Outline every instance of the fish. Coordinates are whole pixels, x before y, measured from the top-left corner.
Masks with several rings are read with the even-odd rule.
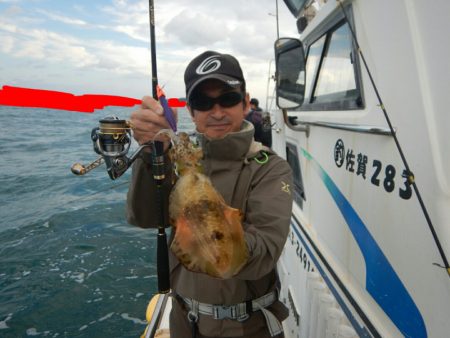
[[[202,173],[201,160],[203,156],[202,149],[192,143],[187,133],[180,132],[175,139],[169,155],[174,166],[178,178],[169,196],[169,216],[175,232],[170,248],[184,267],[190,271],[204,273],[210,276],[223,279],[231,278],[239,272],[248,260],[249,255],[245,240],[241,214],[240,210],[228,206],[221,195],[213,186],[209,178]]]

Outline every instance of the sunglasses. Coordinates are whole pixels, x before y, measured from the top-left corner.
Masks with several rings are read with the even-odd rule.
[[[219,104],[221,107],[226,108],[232,107],[243,101],[244,97],[242,93],[238,92],[228,92],[214,98],[201,94],[196,94],[192,95],[189,101],[189,104],[193,109],[201,111],[206,111],[212,109],[215,104]]]

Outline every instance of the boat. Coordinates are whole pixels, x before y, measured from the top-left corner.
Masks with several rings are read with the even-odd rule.
[[[286,324],[287,337],[446,337],[450,331],[450,282],[447,257],[450,253],[450,183],[446,174],[450,169],[449,139],[444,136],[448,125],[447,108],[450,100],[442,88],[449,88],[450,81],[443,73],[450,55],[450,47],[440,39],[450,26],[443,13],[450,8],[448,4],[417,1],[284,1],[296,18],[301,42],[294,39],[282,39],[276,42],[277,88],[277,102],[282,109],[273,113],[276,123],[273,137],[275,150],[285,154],[295,174],[295,202],[292,215],[291,232],[279,264],[283,301],[290,307],[291,315]]]
[[[450,271],[447,258],[450,254],[450,180],[450,140],[447,136],[450,80],[448,70],[450,47],[444,35],[450,30],[448,3],[443,1],[424,2],[419,0],[399,1],[337,1],[283,0],[297,20],[298,38],[282,38],[275,42],[277,108],[270,111],[273,124],[273,149],[288,161],[294,172],[294,201],[290,233],[278,266],[282,286],[280,297],[290,311],[289,318],[283,322],[286,338],[357,337],[446,337],[450,331]],[[159,296],[147,333],[168,329],[167,312],[171,308],[166,296]]]

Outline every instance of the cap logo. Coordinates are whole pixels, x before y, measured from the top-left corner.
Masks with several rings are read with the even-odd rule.
[[[238,80],[229,80],[227,81],[228,85],[233,86],[239,85],[240,83],[240,81]]]
[[[218,59],[219,57],[218,55],[214,55],[209,57],[202,61],[202,63],[197,67],[196,72],[197,74],[202,75],[214,72],[215,71],[220,68],[221,64],[220,60]]]

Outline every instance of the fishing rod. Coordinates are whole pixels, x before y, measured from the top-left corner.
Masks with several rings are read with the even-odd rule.
[[[107,117],[99,121],[99,126],[93,129],[91,135],[94,151],[101,156],[88,165],[76,163],[70,168],[75,175],[83,175],[105,163],[109,175],[112,180],[119,178],[132,164],[144,148],[151,147],[151,155],[144,154],[151,157],[152,171],[156,186],[155,206],[158,211],[157,218],[158,229],[157,240],[157,263],[158,289],[159,293],[168,293],[170,289],[168,246],[165,228],[169,226],[166,222],[164,203],[165,199],[163,185],[165,180],[164,143],[159,141],[155,141],[140,145],[136,151],[129,157],[127,155],[130,149],[132,139],[131,122],[115,117]],[[177,130],[175,118],[169,106],[164,93],[158,84],[156,54],[155,24],[154,15],[154,0],[149,0],[150,37],[152,78],[152,90],[153,98],[159,101],[163,108],[165,118],[174,132]]]
[[[165,177],[164,162],[164,146],[163,142],[155,141],[152,144],[152,165],[153,177],[156,183],[156,210],[160,211],[157,216],[158,231],[157,238],[157,265],[158,287],[159,293],[168,293],[170,290],[169,263],[167,238],[165,230],[166,225],[163,205],[164,197],[163,185]],[[154,10],[154,0],[149,0],[149,11],[150,33],[152,77],[152,88],[153,98],[157,101],[159,97],[166,116],[172,116],[164,95],[158,84],[157,70],[156,49],[155,27]],[[171,127],[176,131],[176,125]],[[169,118],[169,123],[174,120]]]

